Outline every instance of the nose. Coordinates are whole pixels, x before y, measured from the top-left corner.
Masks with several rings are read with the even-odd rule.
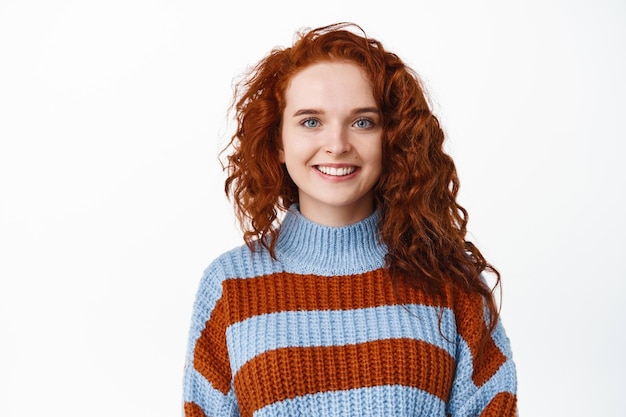
[[[327,140],[325,144],[325,152],[330,155],[339,155],[343,154],[348,153],[351,147],[348,135],[345,128],[341,127],[336,127],[329,130]]]

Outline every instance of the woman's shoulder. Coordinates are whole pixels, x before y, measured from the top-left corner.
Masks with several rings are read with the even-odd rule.
[[[224,252],[211,261],[204,272],[204,276],[210,276],[219,280],[239,278],[248,278],[276,272],[280,269],[277,262],[273,260],[267,249],[257,242],[252,242],[250,246],[243,244],[232,248]]]

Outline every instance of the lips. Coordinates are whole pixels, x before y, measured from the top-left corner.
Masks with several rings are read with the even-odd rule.
[[[353,166],[345,167],[334,167],[318,165],[314,167],[319,171],[327,175],[334,176],[346,176],[351,174],[356,171],[357,168]]]

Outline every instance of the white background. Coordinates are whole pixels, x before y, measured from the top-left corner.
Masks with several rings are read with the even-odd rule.
[[[626,3],[615,0],[577,1],[317,1],[313,2],[146,0],[73,1],[0,0],[0,415],[6,417],[39,416],[179,416],[182,370],[192,303],[202,270],[218,254],[241,242],[229,204],[222,191],[223,175],[216,156],[232,126],[226,117],[233,79],[275,46],[290,45],[296,29],[347,20],[355,22],[422,74],[448,137],[447,148],[455,159],[461,179],[460,201],[469,211],[471,237],[502,273],[504,294],[502,316],[512,343],[519,376],[519,403],[521,416],[623,416],[625,313],[624,235],[626,230],[623,202],[626,174],[624,169],[626,90]]]

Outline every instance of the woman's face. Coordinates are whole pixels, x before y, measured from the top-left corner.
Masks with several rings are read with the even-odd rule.
[[[301,213],[312,221],[329,226],[339,226],[353,223],[368,217],[374,211],[374,194],[373,189],[381,174],[382,168],[382,116],[374,98],[371,85],[364,72],[355,64],[343,62],[323,62],[308,66],[293,77],[285,93],[286,105],[282,118],[281,136],[282,142],[279,158],[285,165],[290,176],[298,188]]]

